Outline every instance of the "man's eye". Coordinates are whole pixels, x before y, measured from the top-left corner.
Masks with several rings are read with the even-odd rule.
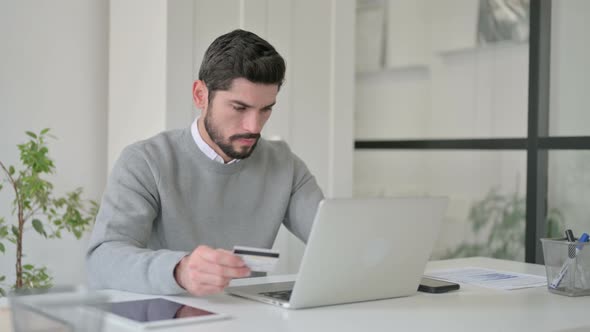
[[[272,110],[272,108],[265,108],[261,110],[264,112],[271,112]]]
[[[234,110],[241,112],[245,110],[246,108],[242,106],[233,106]]]

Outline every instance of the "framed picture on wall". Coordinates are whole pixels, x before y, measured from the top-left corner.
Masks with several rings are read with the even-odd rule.
[[[507,41],[512,42],[527,42],[529,38],[530,4],[530,0],[480,0],[479,6],[478,25],[477,43],[480,45]]]

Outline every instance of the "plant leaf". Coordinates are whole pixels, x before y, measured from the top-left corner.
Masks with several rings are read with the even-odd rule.
[[[23,269],[28,270],[32,270],[34,268],[33,265],[29,264],[25,264],[23,267]]]
[[[50,130],[50,128],[46,128],[41,131],[41,135],[43,135],[47,134]]]
[[[0,243],[0,251],[3,253],[5,253],[5,247],[3,243]],[[0,281],[2,281],[1,279]]]
[[[15,171],[15,170],[14,166],[10,166],[9,169],[9,175],[12,175],[10,176],[14,175]]]
[[[26,134],[31,137],[35,139],[37,138],[37,135],[34,133],[30,131],[26,131]]]
[[[6,278],[3,274],[1,277],[0,275],[0,282],[1,282],[5,281],[5,277]]]
[[[47,235],[44,229],[43,225],[41,221],[37,219],[33,219],[32,222],[33,228],[40,234],[46,237],[47,237]]]
[[[18,228],[14,225],[12,225],[11,229],[13,234],[18,238],[19,234],[19,232]]]

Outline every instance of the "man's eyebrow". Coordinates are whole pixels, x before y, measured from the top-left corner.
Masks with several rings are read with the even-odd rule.
[[[230,103],[239,105],[240,106],[247,108],[252,108],[253,106],[238,100],[230,100]]]
[[[262,108],[265,109],[269,109],[273,107],[276,103],[276,101]]]
[[[230,100],[230,103],[239,105],[240,106],[247,108],[254,108],[254,106],[248,104],[238,100]],[[263,107],[262,109],[265,109],[273,107],[276,103],[276,101],[268,105]]]

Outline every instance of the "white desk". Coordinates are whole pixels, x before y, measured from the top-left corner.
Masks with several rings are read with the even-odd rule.
[[[590,308],[590,297],[572,298],[549,293],[545,287],[508,291],[499,291],[461,284],[459,291],[442,294],[419,293],[410,297],[299,310],[289,310],[227,295],[219,295],[202,298],[183,296],[165,297],[175,301],[231,315],[230,319],[174,328],[173,331],[232,331],[419,331],[590,331],[590,315],[586,317]],[[432,270],[472,266],[545,276],[545,266],[485,258],[470,258],[442,261],[433,261],[428,264],[427,271]],[[148,298],[149,296],[117,291],[106,291],[113,301]],[[272,276],[270,277],[233,281],[242,284],[271,280],[275,281],[289,279],[294,276]],[[107,325],[107,331],[123,331],[115,326]]]

